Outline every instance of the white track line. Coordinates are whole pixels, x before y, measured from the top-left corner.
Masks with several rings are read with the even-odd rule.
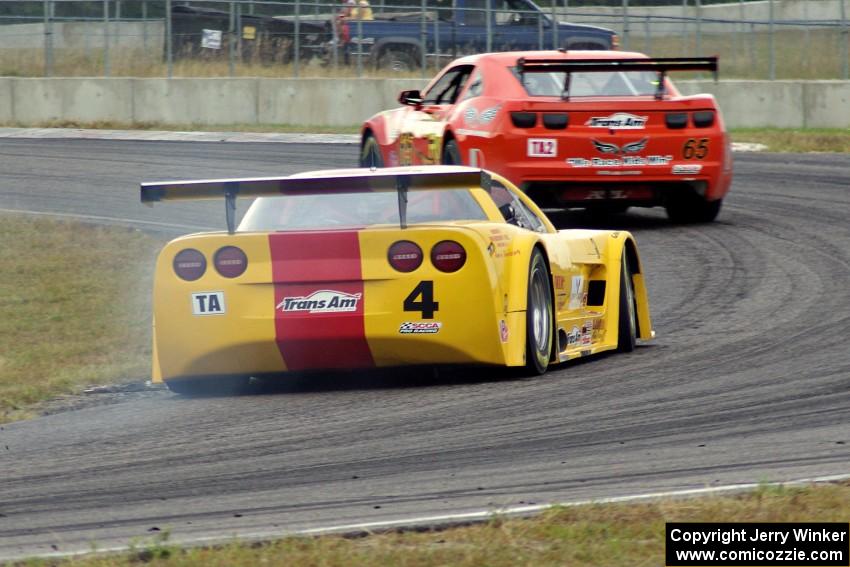
[[[136,141],[220,142],[233,143],[304,143],[321,144],[325,143],[342,144],[359,144],[360,136],[356,134],[279,133],[226,132],[129,130],[80,129],[44,128],[0,128],[0,138],[39,139],[90,139]],[[732,142],[733,152],[758,152],[767,150],[767,146],[763,144],[743,142]]]
[[[189,225],[135,219],[119,217],[113,217],[94,215],[67,213],[46,212],[20,209],[12,209],[0,208],[0,213],[22,214],[72,220],[79,220],[96,222],[100,223],[107,222],[121,224],[140,225],[163,228],[186,230],[184,229],[206,231],[217,230],[209,226]]]
[[[335,525],[297,530],[276,530],[220,536],[212,536],[170,540],[166,543],[187,546],[200,546],[232,543],[237,540],[245,542],[260,541],[294,536],[355,535],[422,528],[445,528],[457,525],[486,522],[495,517],[523,517],[532,516],[556,507],[572,507],[597,504],[636,502],[650,500],[684,498],[749,491],[766,486],[796,486],[850,480],[850,473],[793,480],[784,482],[747,483],[659,492],[558,503],[509,507],[464,513],[412,517],[403,519]],[[74,557],[82,555],[124,553],[130,551],[131,546],[112,547],[66,552],[57,552],[1,558],[2,561],[18,561],[29,558],[51,558]],[[143,549],[146,544],[142,543],[131,548],[137,550]]]

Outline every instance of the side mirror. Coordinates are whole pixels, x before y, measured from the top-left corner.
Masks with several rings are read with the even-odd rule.
[[[423,102],[422,96],[419,90],[405,90],[400,93],[398,100],[402,105],[413,106],[421,106]]]

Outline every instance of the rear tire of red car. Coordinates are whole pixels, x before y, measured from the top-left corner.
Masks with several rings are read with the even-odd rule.
[[[378,168],[384,167],[384,163],[379,144],[378,144],[373,135],[367,135],[362,143],[359,160],[360,162],[360,167],[364,167],[369,168],[373,167]]]
[[[463,165],[462,160],[461,153],[455,140],[449,140],[445,145],[443,149],[441,162],[445,165]]]
[[[618,341],[617,350],[621,352],[631,352],[635,349],[637,334],[637,313],[634,288],[631,270],[628,263],[626,250],[624,248],[622,257],[620,283],[619,306],[618,337]]]
[[[705,223],[714,221],[719,214],[722,204],[722,199],[712,201],[708,201],[698,195],[681,195],[669,200],[665,205],[668,217],[672,222],[680,224]]]
[[[219,377],[212,377],[169,380],[165,381],[166,386],[173,392],[186,396],[228,396],[239,395],[247,391],[250,379],[248,376],[223,376]]]
[[[526,362],[524,375],[535,376],[544,374],[548,367],[553,346],[553,312],[550,274],[542,253],[536,247],[533,252],[529,268],[526,319]]]

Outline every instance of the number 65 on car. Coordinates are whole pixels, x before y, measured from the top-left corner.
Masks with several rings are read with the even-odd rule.
[[[286,177],[149,183],[141,185],[142,202],[225,198],[229,231],[192,234],[167,243],[158,257],[154,282],[153,379],[182,394],[218,389],[237,391],[252,377],[286,377],[288,372],[418,365],[461,364],[508,366],[529,374],[542,374],[552,364],[608,350],[633,351],[637,339],[653,338],[643,270],[634,238],[626,231],[556,230],[539,208],[505,178],[475,168],[438,166],[320,171]],[[236,229],[234,212],[236,197],[257,197]]]

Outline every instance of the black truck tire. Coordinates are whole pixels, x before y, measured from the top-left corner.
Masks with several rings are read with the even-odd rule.
[[[414,58],[410,51],[404,50],[397,48],[390,47],[385,49],[377,59],[377,68],[397,72],[406,72],[413,71],[419,68],[419,64]]]

